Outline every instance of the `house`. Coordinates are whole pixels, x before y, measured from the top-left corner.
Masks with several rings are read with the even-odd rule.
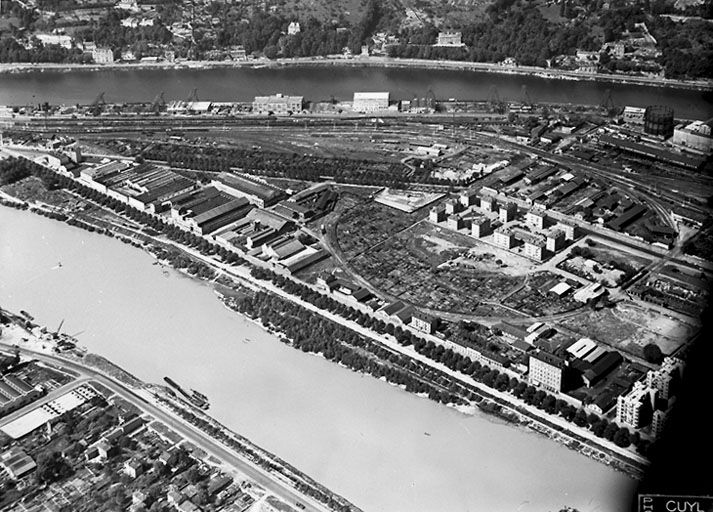
[[[97,451],[98,455],[101,459],[107,459],[113,456],[116,452],[116,447],[106,439],[102,439],[96,446]]]
[[[100,64],[109,64],[114,62],[113,51],[109,48],[94,48],[92,52],[92,56],[95,63]]]
[[[301,30],[300,23],[296,21],[293,21],[289,24],[287,32],[290,36],[298,34]]]
[[[450,31],[446,32],[439,32],[436,44],[433,46],[440,47],[461,47],[465,45],[462,42],[462,36],[461,32]]]
[[[128,476],[133,479],[137,478],[139,476],[143,473],[143,466],[141,462],[135,459],[130,459],[124,463],[123,468],[123,472]]]

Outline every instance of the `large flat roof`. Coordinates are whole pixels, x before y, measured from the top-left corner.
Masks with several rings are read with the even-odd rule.
[[[83,385],[78,388],[71,391],[32,410],[7,424],[0,429],[6,434],[14,439],[19,439],[50,421],[75,408],[83,404],[91,397],[96,395],[95,391],[87,385]]]
[[[354,92],[354,100],[387,100],[388,102],[390,92]]]

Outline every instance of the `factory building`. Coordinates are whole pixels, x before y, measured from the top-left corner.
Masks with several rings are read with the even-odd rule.
[[[681,124],[675,127],[673,135],[673,143],[684,148],[700,151],[705,153],[709,153],[713,151],[713,138],[712,133],[713,119],[704,122],[702,121],[695,121],[687,125]]]
[[[355,112],[367,113],[387,110],[389,105],[389,92],[355,92],[353,98],[352,110]]]
[[[286,96],[279,94],[267,96],[256,96],[253,102],[252,107],[252,113],[266,115],[270,114],[279,115],[290,115],[294,113],[299,113],[303,110],[304,104],[304,100],[303,96]]]

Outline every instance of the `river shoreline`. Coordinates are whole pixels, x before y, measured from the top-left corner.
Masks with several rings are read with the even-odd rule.
[[[560,80],[585,81],[631,85],[665,89],[679,89],[706,92],[713,92],[713,80],[678,80],[661,78],[623,75],[612,75],[600,73],[586,74],[568,70],[541,68],[532,66],[504,66],[492,63],[457,61],[440,61],[421,59],[399,59],[380,57],[358,57],[354,58],[334,57],[312,57],[287,59],[240,61],[223,61],[137,62],[117,62],[109,64],[31,63],[0,63],[0,74],[24,74],[50,72],[71,73],[76,72],[125,71],[161,70],[196,70],[241,68],[256,69],[314,68],[333,67],[357,68],[362,67],[424,69],[433,70],[482,72],[503,75],[525,76],[547,80]]]
[[[625,462],[602,447],[590,444],[584,438],[574,439],[567,432],[554,427],[544,418],[538,419],[511,405],[502,403],[494,396],[488,397],[480,392],[481,399],[472,404],[473,410],[477,409],[490,418],[495,418],[527,431],[542,435],[586,457],[605,465],[634,479],[640,479],[642,468],[631,460]],[[112,237],[142,250],[154,258],[162,266],[169,266],[183,276],[197,279],[207,284],[213,281],[212,287],[222,305],[227,309],[259,327],[267,333],[276,337],[282,342],[296,349],[291,338],[280,330],[265,324],[258,318],[253,318],[232,307],[226,293],[217,286],[229,288],[217,281],[217,277],[209,279],[189,272],[184,268],[177,267],[170,260],[161,258],[152,249],[151,241],[138,237],[116,234],[105,227],[83,223],[70,225],[83,229],[87,229],[98,234]],[[32,204],[3,192],[4,200],[0,200],[0,205],[24,210],[55,220],[63,221],[55,217],[40,204]],[[238,286],[257,291],[264,289],[258,284],[244,280],[233,274],[226,277]],[[444,404],[465,415],[474,414],[455,404]],[[173,246],[193,260],[192,254],[170,243],[161,244],[165,247]],[[405,391],[405,387],[386,380],[389,384]],[[316,356],[326,359],[323,354],[311,352]],[[337,364],[351,371],[357,371],[342,364]],[[420,394],[414,393],[419,397],[429,399]],[[369,372],[357,372],[370,376]],[[207,265],[200,261],[198,265]]]

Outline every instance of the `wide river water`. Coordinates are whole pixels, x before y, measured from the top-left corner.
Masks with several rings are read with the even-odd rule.
[[[210,398],[212,416],[293,464],[368,511],[449,512],[550,512],[568,504],[584,512],[619,512],[626,509],[634,487],[633,480],[537,434],[479,414],[467,415],[291,348],[252,323],[222,306],[209,286],[171,270],[165,274],[150,255],[113,239],[90,233],[33,214],[0,206],[0,306],[16,311],[24,309],[53,330],[64,320],[62,331],[76,336],[90,351],[106,356],[143,380],[160,383],[168,375],[182,385],[201,391]]]
[[[684,118],[707,119],[713,116],[713,94],[695,91],[588,81],[557,80],[535,77],[466,71],[333,66],[329,67],[296,67],[277,69],[230,68],[198,69],[74,71],[69,72],[53,71],[10,74],[0,74],[0,105],[20,105],[48,101],[54,104],[90,103],[103,91],[108,102],[149,102],[163,90],[166,99],[186,99],[195,87],[200,99],[220,101],[247,101],[258,95],[278,93],[302,95],[308,100],[327,100],[333,97],[350,101],[355,91],[389,91],[394,99],[410,99],[415,96],[425,97],[430,89],[438,99],[491,99],[493,86],[502,100],[521,100],[523,84],[532,101],[589,104],[600,104],[608,88],[616,105],[647,106],[661,103],[673,107],[676,116]]]

